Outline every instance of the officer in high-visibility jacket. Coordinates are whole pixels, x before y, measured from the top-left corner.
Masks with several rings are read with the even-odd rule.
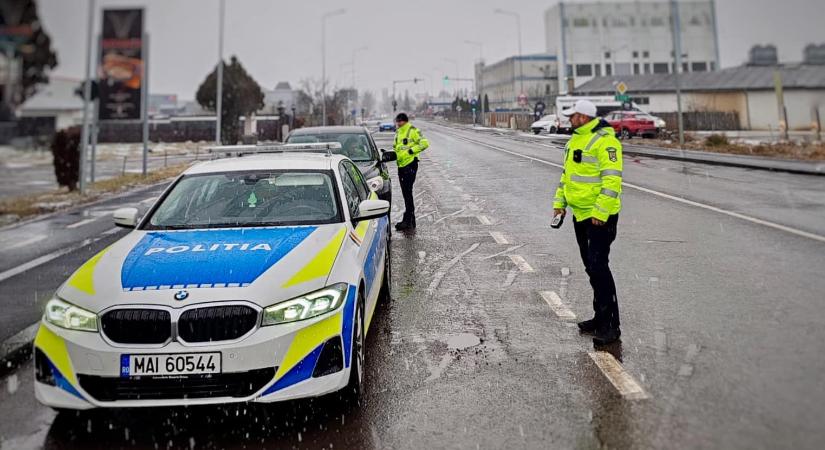
[[[594,293],[593,305],[595,314],[593,319],[577,323],[582,334],[594,335],[594,344],[604,345],[618,340],[621,334],[618,305],[614,280],[608,265],[611,242],[616,238],[618,217],[621,206],[622,180],[622,147],[612,127],[605,121],[597,116],[596,106],[588,100],[578,100],[574,106],[562,112],[565,116],[569,116],[574,132],[565,149],[564,167],[553,203],[554,216],[565,215],[568,207],[572,210],[575,233],[581,256]]]
[[[400,231],[416,229],[413,189],[418,169],[420,154],[429,147],[429,142],[418,129],[410,123],[407,114],[401,112],[395,117],[396,133],[393,147],[398,168],[398,175],[405,206],[405,210],[402,221],[396,224],[395,228]]]

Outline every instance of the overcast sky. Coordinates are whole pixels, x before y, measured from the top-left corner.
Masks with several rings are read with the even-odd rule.
[[[331,85],[350,86],[352,77],[350,65],[354,48],[369,47],[356,55],[356,87],[377,91],[391,87],[391,80],[417,77],[436,78],[433,87],[438,88],[438,76],[456,73],[455,59],[461,77],[472,77],[472,62],[478,58],[478,47],[465,44],[466,40],[482,42],[485,60],[493,62],[515,53],[517,49],[515,20],[510,17],[494,14],[494,9],[500,7],[519,12],[521,16],[524,54],[545,52],[543,12],[556,1],[516,0],[418,0],[406,2],[382,0],[307,0],[299,1],[263,0],[226,0],[225,58],[235,53],[262,87],[272,88],[279,81],[288,81],[295,87],[303,78],[321,78],[321,13],[346,7],[346,14],[327,20],[327,73]],[[218,0],[98,0],[98,8],[113,6],[145,6],[147,13],[146,28],[150,36],[150,92],[178,94],[181,99],[192,99],[199,83],[212,68],[217,57]],[[782,61],[799,61],[805,43],[825,43],[825,27],[823,23],[823,0],[717,0],[721,63],[724,68],[742,63],[750,46],[757,43],[774,43]],[[87,8],[87,0],[38,0],[41,17],[57,51],[59,63],[54,74],[74,78],[82,78]],[[96,29],[99,29],[100,13],[95,13]],[[429,80],[421,87],[430,88]]]

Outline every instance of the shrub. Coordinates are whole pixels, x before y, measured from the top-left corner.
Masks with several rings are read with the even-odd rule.
[[[718,147],[730,145],[727,136],[723,134],[712,134],[707,136],[705,140],[705,145],[712,147]]]
[[[67,187],[71,191],[76,190],[79,179],[80,159],[80,149],[81,131],[80,127],[71,127],[66,129],[58,131],[53,138],[51,145],[51,149],[53,156],[53,162],[56,178],[59,185]]]

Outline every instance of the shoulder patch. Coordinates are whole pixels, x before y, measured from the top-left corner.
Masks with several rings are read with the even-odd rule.
[[[608,154],[609,158],[611,162],[617,162],[617,149],[613,147],[608,147],[606,150]]]

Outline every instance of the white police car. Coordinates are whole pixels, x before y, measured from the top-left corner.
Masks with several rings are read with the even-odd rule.
[[[44,404],[60,409],[184,405],[256,401],[269,402],[321,395],[339,390],[357,396],[364,374],[364,339],[380,297],[389,297],[390,265],[388,202],[377,199],[352,161],[340,155],[291,152],[215,160],[190,167],[168,189],[141,220],[133,207],[116,211],[115,223],[135,230],[87,261],[63,284],[48,303],[34,344],[36,397]]]

